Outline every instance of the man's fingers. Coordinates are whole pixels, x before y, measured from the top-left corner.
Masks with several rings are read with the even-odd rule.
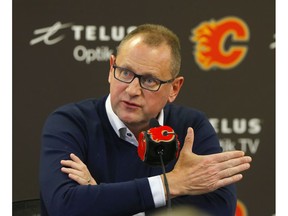
[[[238,174],[236,175],[235,175],[225,178],[219,180],[215,183],[210,185],[207,189],[211,192],[218,189],[219,188],[235,183],[239,181],[243,178],[243,175],[242,174]]]
[[[253,159],[249,156],[244,156],[242,157],[230,159],[226,161],[223,161],[219,163],[219,169],[222,170],[227,169],[232,167],[236,167],[243,164],[248,164],[249,166],[249,164],[252,160]]]
[[[91,183],[88,181],[88,180],[77,175],[71,174],[71,172],[68,176],[69,178],[77,182],[81,185],[87,185]]]
[[[75,162],[71,160],[62,160],[60,161],[61,165],[68,167],[70,167],[76,169],[78,168],[78,164]]]
[[[72,168],[69,168],[63,167],[62,166],[61,171],[67,174],[72,174],[82,177],[83,176],[84,178],[83,173],[83,172],[76,170]]]
[[[245,153],[242,151],[236,150],[234,151],[228,151],[215,154],[211,155],[210,159],[216,162],[223,162],[228,161],[233,159],[242,158],[241,160],[244,160],[248,163],[252,161],[252,158],[249,156],[245,156]]]
[[[76,154],[71,153],[70,155],[70,159],[72,160],[61,160],[60,162],[63,167],[61,169],[62,172],[68,174],[68,177],[81,185],[87,185],[91,184],[93,185],[97,185],[97,183],[91,175],[86,165],[82,162],[80,158],[75,155]]]
[[[86,176],[83,172],[75,170],[76,169],[66,168],[67,167],[62,167],[61,170],[63,172],[67,174],[68,174],[69,178],[70,178],[78,182],[78,183],[84,185],[82,184],[90,183],[90,182],[92,179],[92,177],[88,176]]]
[[[78,158],[78,159],[74,158],[74,157],[72,158],[77,160],[79,159],[80,161],[68,160],[61,160],[60,163],[64,166],[73,168],[79,170],[85,170],[86,168],[86,166],[75,154],[74,156]]]
[[[250,164],[249,163],[246,163],[242,164],[229,168],[222,170],[217,174],[219,178],[223,179],[229,177],[236,175],[250,168]]]
[[[222,180],[237,175],[242,172],[250,168],[250,163],[253,159],[249,156],[240,156],[244,154],[238,151],[233,151],[235,152],[224,152],[229,154],[225,154],[225,155],[221,153],[221,155],[217,154],[213,156],[218,156],[209,162],[212,162],[210,163],[211,167],[214,167],[214,172],[217,173],[215,177],[217,176],[217,178],[222,179]],[[232,179],[229,179],[225,181],[228,181]],[[217,164],[219,165],[215,166],[213,166]],[[221,162],[218,161],[220,160]]]
[[[74,154],[72,153],[71,152],[70,157],[74,162],[82,164],[80,163],[83,163],[81,159]]]

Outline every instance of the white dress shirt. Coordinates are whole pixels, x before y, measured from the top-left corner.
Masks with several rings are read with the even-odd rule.
[[[106,101],[105,106],[109,121],[117,135],[122,139],[128,142],[137,147],[138,147],[138,142],[135,136],[134,135],[119,118],[114,112],[112,109],[111,103],[111,99],[110,95],[109,95]],[[148,178],[148,179],[154,202],[156,208],[158,207],[165,206],[166,204],[165,194],[163,184],[160,175],[157,176],[149,177]],[[158,120],[160,125],[163,125],[164,121],[164,112],[165,111],[161,110]],[[145,213],[138,213],[137,216],[145,215]]]

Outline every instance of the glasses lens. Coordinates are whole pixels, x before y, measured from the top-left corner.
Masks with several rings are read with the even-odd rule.
[[[128,70],[127,70],[124,68],[115,67],[115,78],[121,81],[126,82],[128,83],[132,81],[134,77],[134,73]]]
[[[160,86],[160,81],[152,77],[148,77],[142,76],[140,80],[141,86],[146,89],[154,91],[158,90]]]

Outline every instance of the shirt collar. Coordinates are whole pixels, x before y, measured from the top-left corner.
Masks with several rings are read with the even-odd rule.
[[[106,100],[105,105],[106,110],[109,121],[113,128],[115,132],[120,138],[125,140],[136,146],[138,146],[138,142],[135,136],[134,135],[119,118],[114,112],[112,109],[110,93]],[[158,117],[158,121],[160,125],[163,125],[164,121],[164,112],[162,108]]]

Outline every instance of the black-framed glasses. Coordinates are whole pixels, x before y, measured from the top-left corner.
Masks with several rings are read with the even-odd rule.
[[[173,77],[172,79],[165,81],[163,81],[154,77],[150,75],[139,75],[128,69],[121,67],[118,66],[114,64],[113,66],[114,70],[114,78],[118,80],[125,83],[131,83],[136,77],[140,80],[139,81],[141,88],[151,91],[158,91],[160,88],[162,84],[170,83],[175,80],[174,79]]]

